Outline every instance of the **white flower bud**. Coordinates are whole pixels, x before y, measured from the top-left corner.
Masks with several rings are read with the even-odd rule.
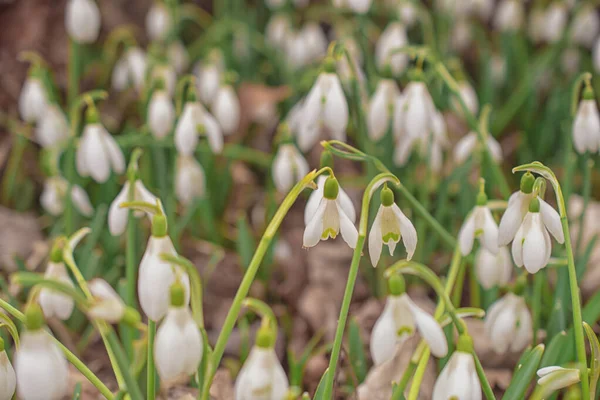
[[[114,199],[110,206],[108,214],[108,225],[111,235],[118,236],[124,233],[127,225],[129,210],[120,206],[123,203],[130,201],[137,201],[146,202],[152,204],[156,204],[157,199],[144,185],[141,180],[137,179],[133,186],[132,197],[130,200],[129,195],[131,186],[129,180],[126,181],[118,195]],[[140,211],[134,211],[133,215],[136,217],[140,217],[146,214]]]
[[[394,110],[396,99],[401,94],[394,80],[384,79],[379,81],[377,87],[369,105],[367,119],[368,131],[369,137],[375,141],[380,140],[385,134],[391,125],[393,120]]]
[[[90,123],[84,127],[83,132],[76,155],[76,164],[78,173],[83,177],[91,176],[97,183],[103,183],[107,181],[110,175],[111,170],[118,174],[122,174],[125,170],[125,161],[123,153],[114,139],[102,124],[98,123]]]
[[[35,132],[37,142],[44,148],[55,146],[65,142],[69,136],[69,126],[66,118],[62,110],[56,104],[48,104],[45,108],[38,122]]]
[[[472,155],[479,145],[479,139],[476,132],[470,132],[456,143],[454,150],[454,159],[457,164],[462,164]],[[500,145],[492,135],[488,135],[486,139],[486,145],[494,161],[499,162],[503,159],[502,150]]]
[[[288,37],[292,31],[291,23],[287,15],[283,14],[274,14],[269,20],[265,28],[265,34],[267,42],[271,45],[281,50],[284,50]]]
[[[435,400],[446,400],[450,399],[463,400],[481,400],[481,387],[478,376],[476,371],[475,364],[472,354],[460,351],[455,351],[452,355],[435,382],[432,399]]]
[[[14,370],[7,355],[5,349],[0,352],[0,400],[8,400],[12,399],[15,392],[16,386],[16,375]]]
[[[43,115],[48,103],[46,91],[40,78],[29,76],[26,79],[22,88],[19,99],[19,112],[22,119],[26,122],[33,123],[38,121]]]
[[[532,339],[533,335],[533,324],[531,315],[523,297],[508,292],[506,295],[491,305],[487,312],[485,319],[485,333],[490,340],[493,350],[499,354],[503,354],[510,350],[512,352],[520,352],[525,349]]]
[[[280,145],[273,161],[272,172],[273,180],[278,191],[282,193],[286,193],[309,172],[309,167],[307,162],[302,155],[294,145],[290,143]]]
[[[595,40],[600,32],[600,20],[595,10],[589,4],[588,6],[584,5],[577,12],[571,25],[571,38],[576,43],[587,48],[591,48],[593,45]]]
[[[461,251],[464,256],[470,254],[476,237],[479,238],[481,245],[493,254],[498,254],[498,227],[489,208],[485,205],[477,205],[467,217],[459,232],[458,239]]]
[[[71,39],[78,43],[85,44],[92,43],[97,40],[100,30],[101,19],[100,12],[96,3],[92,0],[69,0],[67,4],[65,16],[65,23],[67,31]]]
[[[213,116],[198,102],[187,102],[179,119],[175,132],[175,145],[178,152],[185,155],[193,155],[197,147],[199,134],[208,138],[209,145],[214,153],[220,153],[223,149],[223,134],[219,125]]]
[[[70,316],[74,308],[74,300],[69,296],[63,293],[45,287],[40,290],[39,297],[39,303],[46,318],[50,318],[55,317],[61,320],[67,320]],[[55,280],[70,287],[74,287],[73,283],[70,278],[63,262],[49,262],[47,266],[44,278],[50,280]]]
[[[68,188],[68,182],[63,178],[58,176],[49,178],[45,181],[42,193],[40,198],[40,202],[45,211],[54,216],[59,216],[64,212],[65,200]],[[94,211],[87,194],[84,189],[77,185],[72,185],[71,197],[72,203],[82,215],[88,217],[92,216]]]
[[[511,278],[513,266],[508,248],[504,246],[499,247],[499,252],[495,255],[487,250],[483,246],[479,248],[474,263],[476,269],[478,281],[486,289],[490,289],[496,286],[502,286],[507,285]]]
[[[145,80],[147,65],[146,55],[143,50],[138,47],[134,47],[129,49],[128,49],[125,55],[128,64],[129,70],[129,81],[133,83],[138,91],[141,92],[145,84]]]
[[[284,399],[288,391],[289,385],[287,377],[284,370],[279,361],[273,348],[263,348],[258,346],[254,346],[236,379],[234,390],[234,400],[279,400]]]
[[[545,395],[544,397],[548,396],[553,392],[580,382],[581,378],[579,369],[571,368],[564,368],[556,366],[550,366],[539,369],[537,372],[538,378],[538,385],[544,387],[543,392]]]
[[[460,96],[465,104],[467,109],[472,115],[476,116],[478,112],[479,106],[477,95],[474,89],[468,82],[463,80],[458,83],[459,91]],[[453,98],[452,103],[454,108],[461,116],[464,115],[464,111],[462,107],[457,99]]]
[[[315,62],[321,60],[326,55],[328,43],[326,36],[319,24],[315,22],[307,22],[302,28],[300,32],[301,37],[302,37],[307,50],[307,62]]]
[[[402,47],[406,46],[408,42],[404,26],[399,22],[390,22],[382,33],[376,45],[375,54],[378,69],[383,71],[387,67],[391,68],[392,73],[396,76],[400,74],[406,69],[409,60],[407,54],[397,51]]]
[[[175,108],[169,94],[163,90],[156,90],[152,96],[148,106],[148,127],[153,136],[158,139],[164,139],[170,132],[172,130],[175,119]]]
[[[183,73],[189,66],[190,62],[188,53],[184,45],[180,40],[176,40],[171,43],[168,47],[167,52],[167,56],[171,65],[173,66],[177,74]]]
[[[566,25],[568,17],[568,11],[565,5],[558,1],[555,1],[550,5],[545,14],[544,29],[544,40],[550,43],[556,43],[562,38]]]
[[[290,32],[287,36],[284,49],[286,56],[287,61],[291,68],[296,69],[303,67],[309,63],[310,55],[309,48],[306,44],[304,35],[300,32]]]
[[[232,86],[228,85],[222,85],[219,89],[214,100],[213,101],[211,109],[216,119],[219,123],[222,129],[223,134],[230,135],[236,131],[240,122],[240,104],[236,93]]]
[[[92,294],[94,301],[88,312],[90,318],[103,320],[109,323],[114,324],[119,323],[124,317],[126,308],[124,302],[110,285],[103,279],[96,278],[89,282],[89,289]]]
[[[214,51],[209,55],[209,59],[205,62],[196,64],[194,69],[194,73],[197,78],[197,87],[200,99],[204,104],[210,104],[216,95],[220,85],[224,68],[224,64],[223,55],[218,51]]]
[[[497,8],[494,18],[494,25],[497,30],[502,31],[516,31],[520,29],[523,24],[525,11],[521,0],[501,0]]]
[[[585,99],[580,102],[573,124],[572,132],[573,134],[573,144],[578,153],[582,154],[588,151],[592,153],[597,153],[600,145],[600,117],[594,97],[590,99]]]
[[[184,205],[188,206],[196,199],[204,197],[205,193],[205,174],[202,167],[192,155],[179,154],[177,160],[175,182],[175,191],[177,199]]]
[[[171,17],[169,11],[163,2],[155,2],[147,13],[145,22],[147,34],[152,41],[162,41],[166,39],[172,25]]]

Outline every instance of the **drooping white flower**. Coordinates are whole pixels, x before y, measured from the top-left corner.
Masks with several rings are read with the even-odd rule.
[[[473,153],[479,145],[479,139],[477,133],[472,131],[459,140],[456,144],[454,150],[454,159],[457,164],[463,164]],[[487,134],[486,141],[486,145],[490,154],[495,162],[500,162],[503,158],[501,146],[493,136]]]
[[[519,191],[514,192],[510,197],[508,201],[507,207],[499,223],[498,242],[498,246],[506,246],[512,241],[524,218],[527,213],[531,199],[533,198],[533,189],[534,179],[533,175],[526,173],[521,180]]]
[[[194,69],[194,73],[197,78],[197,87],[200,98],[201,101],[206,105],[210,104],[216,95],[220,85],[224,71],[224,62],[222,53],[218,50],[215,50],[211,52],[206,61],[197,63]]]
[[[349,9],[358,14],[363,14],[367,13],[371,5],[372,0],[332,0],[334,7],[341,8],[345,8]]]
[[[175,108],[169,94],[164,90],[155,90],[148,105],[148,127],[153,136],[158,139],[162,139],[166,137],[173,127],[175,119]]]
[[[506,246],[500,246],[496,255],[486,250],[483,246],[479,248],[474,263],[476,269],[478,281],[485,289],[490,289],[495,286],[502,286],[508,284],[511,278],[513,265],[511,259],[510,252]]]
[[[206,136],[210,147],[214,153],[220,153],[223,148],[223,134],[219,125],[215,118],[204,108],[200,102],[194,101],[188,101],[185,105],[176,127],[175,134],[175,145],[177,150],[180,154],[193,155],[196,149],[198,142],[198,135]]]
[[[405,1],[401,1],[399,5],[397,5],[397,12],[400,19],[406,26],[410,28],[416,23],[418,16],[418,10],[411,0],[407,0]]]
[[[494,351],[499,354],[503,354],[508,351],[515,352],[520,352],[531,342],[533,335],[533,324],[531,314],[525,302],[524,298],[509,292],[503,297],[491,305],[486,314],[484,329]]]
[[[281,50],[284,50],[288,37],[292,31],[292,27],[291,22],[287,15],[283,13],[274,14],[269,20],[265,28],[265,36],[267,41],[270,45],[275,47]]]
[[[580,370],[575,368],[565,368],[557,366],[550,366],[539,369],[537,372],[539,378],[537,384],[544,387],[543,392],[548,396],[553,392],[580,382],[581,379],[580,374]]]
[[[451,33],[451,38],[450,43],[453,49],[458,52],[463,52],[467,50],[471,44],[473,39],[472,32],[471,27],[472,29],[471,21],[464,18],[459,18],[455,23]]]
[[[129,47],[114,64],[111,80],[111,84],[114,89],[118,91],[124,90],[130,85],[134,85],[137,91],[141,92],[145,83],[146,70],[147,64],[146,59],[146,55],[143,50],[138,47]]]
[[[589,5],[583,5],[575,14],[573,22],[570,27],[571,37],[574,42],[589,49],[593,46],[595,40],[600,32],[600,19],[594,9]]]
[[[403,342],[417,331],[430,347],[432,353],[437,357],[444,357],[448,351],[448,345],[443,330],[433,317],[418,307],[407,294],[403,293],[399,295],[389,295],[384,309],[375,324],[371,336],[370,351],[375,365],[379,365],[393,357],[395,352],[394,350],[398,342]]]
[[[153,321],[158,321],[164,317],[168,310],[170,303],[170,286],[178,279],[185,288],[186,296],[185,304],[189,304],[190,290],[189,276],[178,266],[174,266],[160,258],[162,253],[175,255],[177,254],[170,238],[162,231],[160,236],[154,230],[155,225],[153,221],[153,234],[149,239],[148,243],[139,267],[138,286],[138,293],[140,305],[145,314]]]
[[[317,178],[317,189],[311,193],[307,202],[304,215],[304,221],[305,225],[308,225],[313,216],[316,212],[324,195],[324,187],[327,180],[327,176],[321,175]],[[356,219],[356,213],[352,201],[343,188],[339,187],[338,199],[344,212],[353,223]]]
[[[559,41],[563,36],[568,17],[568,10],[566,5],[559,1],[554,1],[548,8],[545,13],[543,37],[546,42],[555,43]]]
[[[471,213],[467,217],[458,234],[458,239],[461,251],[464,256],[470,254],[472,250],[475,238],[479,238],[481,245],[493,254],[498,254],[498,227],[489,208],[486,206],[487,198],[483,193],[479,193],[477,200],[477,204]]]
[[[573,143],[576,150],[581,154],[585,153],[587,150],[591,153],[597,153],[600,145],[600,115],[593,94],[588,94],[588,98],[584,98],[579,104],[578,110],[573,122]]]
[[[40,78],[33,76],[28,76],[25,81],[21,90],[19,101],[19,112],[22,119],[26,122],[33,123],[38,121],[43,115],[48,103],[46,91]]]
[[[191,155],[178,154],[176,165],[175,188],[176,198],[184,205],[189,205],[196,199],[204,197],[205,193],[205,174],[203,169],[199,162]]]
[[[70,316],[74,308],[74,300],[69,296],[63,293],[44,287],[40,291],[38,300],[45,317],[50,318],[55,317],[61,320],[67,320]],[[49,261],[44,276],[45,279],[54,280],[71,287],[75,287],[68,274],[65,265],[62,261],[58,262]]]
[[[167,51],[167,56],[171,65],[175,68],[176,73],[180,74],[184,72],[189,66],[190,62],[188,53],[183,43],[179,40],[175,40],[168,46]]]
[[[47,179],[44,184],[43,190],[40,198],[40,202],[43,208],[50,214],[54,216],[60,216],[64,211],[65,203],[65,199],[68,189],[68,182],[63,177],[55,176]],[[77,185],[72,184],[71,199],[72,203],[83,216],[90,217],[93,215],[94,210],[91,204],[88,196],[84,189]]]
[[[122,320],[126,310],[126,306],[121,298],[109,284],[104,279],[96,278],[89,282],[88,287],[94,299],[92,305],[88,311],[89,318],[103,320],[109,323],[114,324],[118,323]]]
[[[222,129],[223,134],[230,135],[236,131],[240,122],[240,103],[234,88],[230,85],[222,85],[217,92],[215,99],[213,101],[211,109],[215,117]]]
[[[12,365],[4,348],[4,344],[2,339],[0,339],[1,346],[0,355],[0,400],[8,400],[12,399],[16,389],[16,375]]]
[[[298,145],[304,151],[309,150],[318,140],[323,130],[328,131],[331,137],[338,140],[345,141],[346,135],[346,129],[348,122],[348,105],[338,76],[334,73],[325,72],[320,74],[317,80],[304,101],[303,114],[303,121],[298,137]]]
[[[125,169],[125,161],[123,153],[115,140],[100,122],[88,124],[84,127],[83,132],[76,155],[76,164],[78,173],[83,177],[91,176],[97,183],[103,183],[107,181],[112,171],[118,174],[124,173]]]
[[[129,84],[129,66],[127,60],[125,56],[121,56],[114,64],[111,76],[111,85],[114,90],[119,92],[125,90]]]
[[[284,47],[284,51],[286,56],[286,61],[291,68],[296,70],[307,65],[309,62],[310,55],[308,46],[306,46],[305,39],[301,31],[297,32],[292,31],[287,35]]]
[[[472,115],[476,116],[479,108],[479,104],[478,100],[477,95],[472,86],[465,80],[461,80],[463,81],[458,82],[458,87],[459,93],[461,98],[465,104],[467,109]],[[452,101],[454,109],[458,111],[461,116],[464,115],[464,111],[457,99],[453,99]]]
[[[78,43],[85,44],[96,42],[100,31],[101,17],[99,9],[94,0],[69,0],[66,7],[65,20],[66,29],[71,39]]]
[[[319,61],[325,56],[327,52],[328,40],[319,24],[315,22],[306,22],[303,26],[300,32],[302,38],[307,49],[307,63]]]
[[[171,381],[179,377],[192,375],[196,373],[203,354],[203,342],[201,334],[196,323],[193,319],[188,305],[180,306],[176,306],[172,305],[169,309],[164,320],[158,328],[154,345],[155,353],[155,362],[158,373],[162,381]]]
[[[457,350],[452,355],[436,380],[433,390],[432,400],[446,400],[450,399],[463,400],[482,400],[481,386],[477,374],[474,360],[472,354],[463,351]]]
[[[35,132],[37,142],[43,147],[52,147],[64,142],[69,137],[69,128],[67,120],[61,109],[56,104],[48,104],[45,108],[37,124]]]
[[[396,98],[401,94],[395,82],[390,79],[382,79],[379,82],[369,105],[368,113],[367,117],[368,131],[370,138],[376,141],[383,137],[393,121],[394,110]]]
[[[381,204],[374,220],[369,236],[369,254],[373,267],[376,267],[381,255],[382,248],[384,243],[388,246],[390,254],[392,256],[398,242],[402,239],[407,252],[407,260],[411,259],[417,244],[417,233],[415,228],[411,222],[394,202],[394,195],[390,188],[384,187],[381,193]]]
[[[124,233],[128,220],[128,210],[120,206],[122,203],[130,201],[137,201],[146,202],[152,204],[156,204],[156,198],[144,185],[141,180],[136,179],[132,188],[128,179],[124,184],[122,189],[112,202],[109,209],[108,216],[108,225],[110,233],[114,236],[118,236]],[[139,211],[135,211],[133,216],[140,217],[145,214]],[[131,199],[130,196],[130,189],[131,191]]]
[[[519,30],[523,24],[524,16],[525,13],[523,3],[519,0],[501,0],[496,10],[494,17],[494,25],[497,30],[504,32]]]
[[[355,248],[358,237],[358,233],[352,219],[345,213],[345,208],[341,203],[339,194],[340,190],[336,178],[330,177],[324,183],[323,195],[317,208],[306,226],[303,237],[303,246],[307,248],[315,246],[321,240],[326,240],[331,237],[335,239],[340,231],[344,240],[351,248]]]
[[[515,235],[512,246],[512,253],[515,264],[519,267],[525,266],[529,273],[535,273],[547,265],[551,254],[552,246],[549,231],[560,244],[564,243],[564,234],[561,223],[559,214],[547,203],[538,197],[531,199],[529,206],[529,210],[525,216],[522,223]]]
[[[278,191],[282,193],[286,193],[309,172],[309,167],[307,162],[295,146],[293,143],[285,143],[280,146],[273,160],[272,173],[273,180]]]
[[[283,6],[286,2],[286,0],[265,0],[265,4],[271,9],[277,9]]]
[[[389,23],[381,35],[377,42],[375,50],[375,57],[378,69],[382,71],[389,67],[394,76],[398,76],[400,74],[406,69],[409,60],[407,54],[398,51],[398,49],[407,45],[408,41],[405,29],[401,23],[396,21]]]
[[[338,58],[336,62],[336,70],[339,77],[343,84],[346,85],[354,76],[354,72],[358,70],[358,75],[357,79],[361,82],[364,81],[364,73],[361,68],[363,61],[363,56],[360,47],[354,38],[348,35],[342,37],[339,39],[350,56],[351,64],[346,56]]]
[[[546,13],[544,9],[540,7],[535,7],[530,11],[529,17],[527,31],[529,37],[534,44],[540,44],[544,39],[546,27]]]
[[[161,2],[156,1],[151,7],[146,15],[145,23],[146,31],[150,39],[154,41],[155,40],[162,41],[166,39],[172,26],[171,16],[165,4]]]
[[[68,386],[68,369],[67,362],[61,351],[48,332],[43,329],[25,330],[21,335],[21,346],[16,350],[14,363],[17,381],[17,392],[20,399],[25,400],[61,400],[66,394]]]
[[[283,368],[280,363],[274,350],[272,347],[266,347],[254,346],[251,351],[246,361],[242,367],[235,382],[234,395],[234,400],[277,400],[284,399],[288,391],[289,385],[287,377]]]

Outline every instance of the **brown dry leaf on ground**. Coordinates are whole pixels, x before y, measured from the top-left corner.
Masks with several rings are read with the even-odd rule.
[[[273,125],[276,121],[277,115],[277,107],[278,103],[284,100],[290,95],[291,91],[289,87],[285,86],[271,87],[260,84],[250,83],[244,82],[239,86],[238,93],[241,109],[239,132],[243,136],[247,131],[252,122],[267,126]]]

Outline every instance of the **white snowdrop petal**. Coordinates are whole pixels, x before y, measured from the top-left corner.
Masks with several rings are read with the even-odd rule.
[[[489,333],[490,342],[495,352],[499,354],[504,354],[508,349],[514,339],[515,327],[517,321],[514,312],[515,310],[511,307],[506,307],[497,314]]]
[[[489,251],[494,254],[497,254],[498,250],[498,227],[488,207],[484,207],[484,221],[483,232],[480,237],[480,240],[483,246]]]
[[[560,244],[564,243],[564,232],[562,226],[560,217],[557,211],[545,201],[539,198],[540,206],[540,215],[543,223],[548,230]]]
[[[519,191],[517,191],[510,197],[507,209],[505,211],[500,221],[498,233],[498,246],[506,246],[514,238],[517,231],[521,225],[527,209],[531,195],[527,195]]]
[[[311,217],[309,222],[306,226],[303,237],[303,247],[309,248],[315,246],[320,241],[323,230],[323,219],[326,209],[327,203],[327,199],[323,198],[320,202],[319,206]]]
[[[466,219],[461,228],[458,235],[458,239],[461,252],[464,256],[470,254],[473,247],[476,229],[475,224],[475,220],[474,216],[475,212],[472,212]]]
[[[207,138],[210,146],[213,152],[220,154],[223,149],[223,134],[219,125],[213,116],[206,112],[205,111],[202,123],[204,124],[205,132]]]
[[[120,204],[125,202],[128,200],[129,186],[130,188],[129,181],[126,181],[122,189],[112,202],[109,209],[108,216],[108,225],[110,233],[114,236],[118,236],[124,233],[126,228],[128,215],[128,210],[120,207]]]
[[[345,139],[345,132],[348,122],[348,107],[342,87],[338,77],[334,74],[327,74],[330,75],[328,80],[330,85],[329,90],[325,95],[326,99],[323,112],[324,124],[334,133],[343,134],[343,136],[338,139]]]
[[[521,297],[517,309],[517,316],[518,326],[516,327],[516,331],[510,347],[511,351],[516,352],[522,351],[524,349],[531,343],[533,335],[533,326],[532,317],[524,301]]]
[[[90,217],[92,216],[94,211],[93,207],[90,202],[89,198],[87,194],[83,188],[77,185],[72,185],[71,197],[73,204],[83,216]]]
[[[416,249],[418,239],[417,238],[417,232],[414,226],[410,220],[405,215],[396,204],[392,204],[392,209],[398,220],[399,221],[401,236],[407,252],[407,260],[411,259]]]
[[[6,353],[6,351],[2,351],[0,354],[0,400],[8,400],[12,399],[16,389],[16,375],[14,370]]]
[[[350,248],[355,249],[358,238],[358,232],[354,224],[346,214],[339,201],[336,201],[340,222],[340,231],[344,240],[349,246]]]
[[[102,139],[103,127],[98,124],[86,125],[80,145],[82,148],[82,156],[85,160],[88,172],[93,179],[99,183],[103,183],[107,181],[110,175],[110,166],[108,156],[104,150],[103,137]]]
[[[511,249],[513,257],[514,262],[518,267],[522,267],[524,265],[523,256],[524,230],[522,226],[517,232],[512,243]]]
[[[20,115],[23,120],[30,123],[37,122],[42,117],[48,102],[44,87],[40,79],[33,77],[28,77],[25,81],[20,94],[18,106]]]
[[[373,267],[376,267],[380,258],[383,245],[381,227],[381,220],[382,206],[380,206],[372,225],[368,240],[369,254],[371,262]]]
[[[390,301],[390,297],[388,297],[385,308],[375,323],[375,324],[371,333],[370,350],[371,356],[375,365],[379,365],[393,357],[395,347],[397,340],[396,326],[394,322],[393,307]]]
[[[123,174],[125,171],[125,159],[123,154],[121,150],[113,136],[104,129],[102,140],[103,138],[104,150],[106,151],[112,170],[117,174]]]
[[[65,23],[68,34],[75,42],[86,44],[95,42],[99,34],[100,28],[100,12],[96,3],[92,0],[70,0],[67,4],[65,15]]]
[[[156,91],[152,96],[148,108],[148,125],[151,132],[157,139],[162,139],[168,135],[172,128],[175,118],[175,109],[170,97],[166,91]]]
[[[422,310],[411,301],[410,303],[410,309],[420,334],[429,346],[433,355],[439,358],[445,357],[448,351],[448,346],[445,335],[442,329],[435,319],[430,315]]]
[[[523,264],[530,273],[535,273],[546,265],[547,244],[544,236],[544,232],[540,215],[539,213],[533,213],[531,217],[532,219],[531,225],[525,236],[523,244]]]
[[[172,24],[171,23],[171,19],[169,11],[163,3],[159,2],[155,2],[146,15],[145,24],[148,35],[151,40],[162,40],[166,39]]]
[[[338,196],[338,200],[339,204],[346,215],[350,220],[353,224],[356,220],[356,212],[352,201],[346,192],[340,187]]]
[[[203,112],[202,110],[198,111],[196,110],[201,107],[199,103],[187,102],[177,124],[175,132],[175,145],[179,154],[190,155],[194,154],[198,142],[197,127],[198,121],[196,121],[195,114]]]
[[[327,177],[321,174],[317,179],[316,183],[318,188],[312,192],[307,202],[305,209],[304,217],[304,221],[305,225],[308,225],[320,204],[323,197],[324,185],[325,181]],[[340,187],[340,193],[342,191]]]
[[[459,140],[459,141],[455,146],[453,156],[454,154],[454,159],[457,164],[461,164],[465,162],[469,157],[472,153],[476,145],[478,139],[475,133],[471,132]]]
[[[224,86],[217,92],[217,96],[213,104],[213,111],[216,119],[219,123],[225,135],[233,134],[238,127],[240,118],[240,106],[239,101],[235,92],[231,86]]]

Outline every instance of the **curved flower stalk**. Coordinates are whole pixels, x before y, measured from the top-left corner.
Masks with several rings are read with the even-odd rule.
[[[458,340],[457,349],[452,355],[436,380],[433,390],[433,400],[446,400],[451,398],[459,400],[482,400],[482,391],[476,369],[475,361],[472,354],[473,344],[472,339],[467,335],[461,335]]]
[[[274,158],[272,168],[271,167],[273,181],[278,191],[282,193],[286,193],[309,172],[309,166],[307,162],[300,152],[293,143],[287,142],[280,145]]]
[[[165,4],[161,1],[155,1],[146,15],[145,24],[146,31],[151,41],[163,41],[167,39],[167,36],[172,28],[173,22],[170,13]]]
[[[188,95],[188,101],[185,105],[176,127],[175,134],[175,145],[178,152],[185,155],[193,155],[196,149],[198,142],[198,136],[206,136],[210,147],[214,153],[221,153],[223,149],[223,133],[216,119],[204,108],[200,102],[196,101],[194,93],[191,90]]]
[[[393,122],[394,110],[397,98],[401,95],[399,90],[394,80],[388,79],[382,79],[379,82],[371,100],[369,106],[367,118],[368,132],[370,138],[376,141],[381,139],[385,134],[390,126]]]
[[[459,140],[455,146],[454,151],[454,159],[457,164],[462,164],[471,156],[478,146],[479,140],[476,132],[470,132]],[[491,154],[493,161],[498,163],[502,161],[503,158],[501,146],[493,136],[487,134],[486,141],[486,145],[490,154]]]
[[[417,245],[417,231],[412,223],[394,202],[394,192],[385,185],[381,192],[381,204],[374,220],[369,237],[369,253],[372,265],[376,267],[380,257],[384,242],[388,247],[392,256],[397,243],[402,239],[407,252],[407,260],[411,260]]]
[[[533,324],[531,314],[527,306],[523,297],[510,293],[508,293],[489,307],[485,320],[485,331],[487,336],[490,340],[492,347],[496,353],[503,354],[508,351],[515,352],[519,352],[525,349],[531,342],[533,335]]]
[[[513,266],[510,253],[506,246],[499,246],[497,254],[490,253],[485,247],[481,246],[478,250],[474,260],[474,264],[476,271],[478,280],[484,289],[490,289],[496,286],[504,286],[509,283],[512,273]]]
[[[43,190],[40,198],[40,202],[43,208],[50,214],[54,216],[60,216],[65,210],[66,199],[69,188],[69,183],[62,176],[55,176],[47,179],[44,183]],[[90,202],[88,195],[82,187],[72,184],[70,197],[72,205],[84,216],[89,217],[93,215],[94,209]]]
[[[339,194],[340,190],[339,185],[334,176],[328,177],[323,186],[323,195],[319,202],[318,206],[312,215],[305,229],[303,239],[303,246],[308,248],[316,245],[321,240],[326,240],[331,237],[335,239],[340,231],[344,240],[351,248],[355,248],[357,240],[358,234],[353,221],[346,213],[345,208],[341,203]]]
[[[175,193],[177,198],[183,205],[188,206],[192,204],[195,199],[203,198],[205,196],[206,188],[206,182],[204,170],[199,162],[192,155],[178,154],[176,162],[175,183]]]
[[[61,320],[67,320],[70,316],[74,308],[74,300],[69,296],[46,287],[43,287],[39,293],[38,301],[45,317],[50,318],[55,317]],[[55,280],[73,288],[74,286],[67,272],[62,256],[62,249],[56,243],[51,252],[50,259],[45,271],[44,278],[50,280]]]
[[[15,371],[11,363],[5,350],[4,340],[0,337],[0,400],[8,400],[12,399],[16,389],[16,376]]]
[[[379,365],[392,358],[395,353],[396,346],[406,340],[418,330],[420,334],[429,346],[433,354],[437,357],[444,357],[448,351],[448,346],[444,332],[435,319],[417,306],[405,292],[405,283],[401,275],[394,275],[388,280],[390,294],[388,295],[385,307],[382,313],[375,323],[371,336],[370,351],[375,365]]]
[[[175,119],[175,108],[170,95],[164,88],[164,84],[160,82],[154,91],[149,102],[147,114],[148,118],[148,127],[153,136],[158,139],[163,139],[169,134],[173,127]]]
[[[88,44],[96,41],[100,32],[101,18],[99,9],[96,3],[92,0],[69,0],[66,7],[65,18],[65,23],[67,31],[71,39],[76,42],[82,44]]]
[[[463,256],[469,255],[472,250],[475,238],[478,238],[483,247],[494,255],[498,253],[498,227],[487,204],[487,197],[483,191],[483,182],[477,198],[477,205],[467,217],[458,234],[458,239]]]
[[[593,90],[588,84],[584,90],[583,94],[583,98],[579,104],[573,123],[572,134],[573,132],[573,144],[578,153],[583,154],[587,151],[591,153],[597,153],[600,146],[600,115],[597,107]]]
[[[51,103],[44,108],[35,130],[35,136],[36,140],[41,146],[46,148],[58,146],[65,143],[69,136],[69,126],[65,115],[58,105]]]
[[[216,96],[212,102],[211,109],[215,118],[221,127],[223,134],[228,135],[233,134],[239,127],[241,113],[239,100],[235,91],[231,85],[226,84],[219,87],[217,91]]]
[[[66,393],[68,385],[68,369],[66,359],[48,332],[44,328],[44,321],[41,309],[35,304],[30,304],[25,314],[25,330],[21,335],[21,344],[15,353],[15,369],[17,381],[17,389],[19,397],[24,400],[61,400]]]
[[[407,54],[400,52],[397,50],[409,44],[405,28],[401,22],[393,21],[388,24],[378,40],[375,49],[375,59],[379,70],[384,71],[388,68],[395,77],[399,76],[405,70],[408,65],[409,59]]]

